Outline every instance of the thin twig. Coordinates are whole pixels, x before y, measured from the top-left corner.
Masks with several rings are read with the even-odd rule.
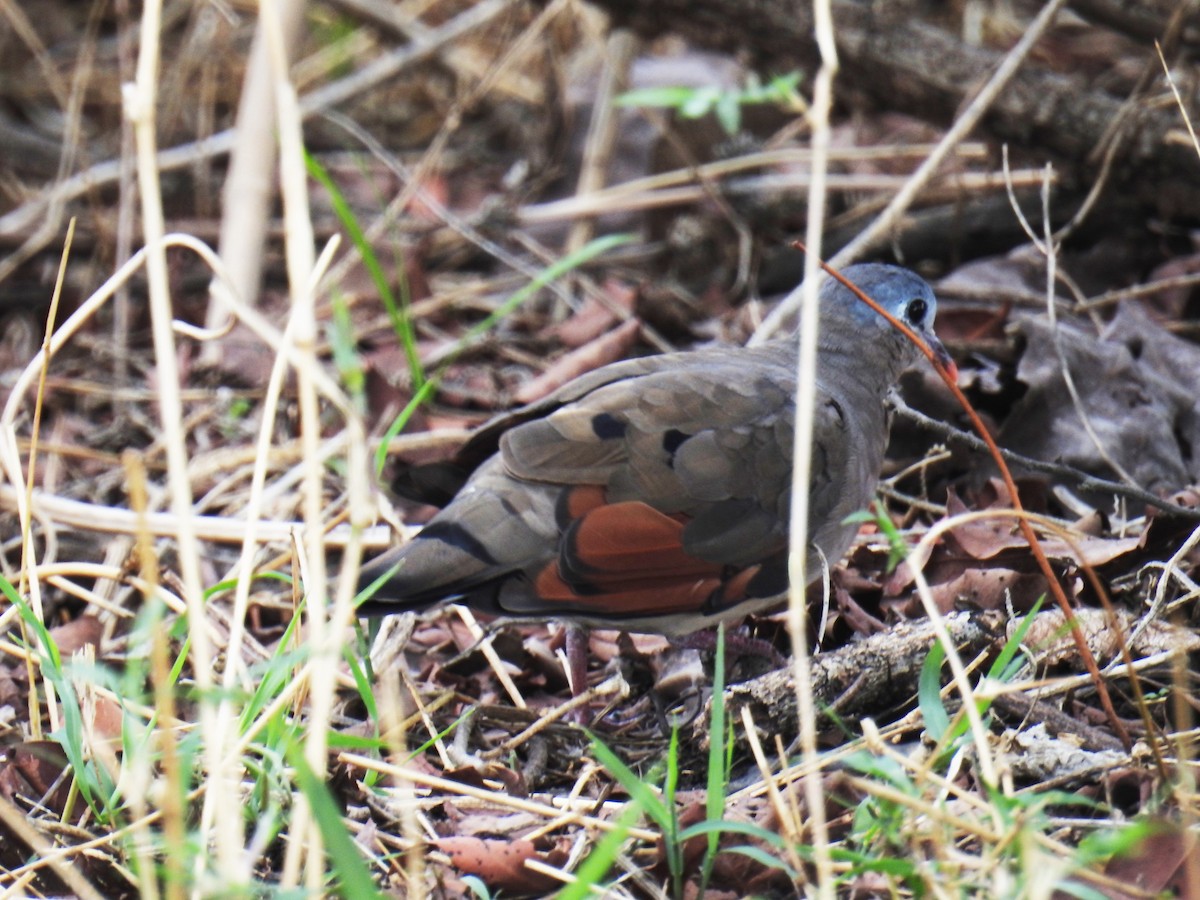
[[[997,68],[993,75],[966,109],[947,132],[936,148],[914,173],[888,206],[871,225],[828,261],[835,268],[843,267],[856,259],[883,237],[893,231],[902,216],[931,178],[936,170],[959,142],[965,138],[995,101],[1050,25],[1066,0],[1050,0]],[[768,316],[757,330],[750,343],[757,344],[769,339],[796,310],[801,297],[798,287]]]
[[[812,469],[816,400],[819,311],[818,289],[819,249],[823,234],[829,148],[831,141],[830,114],[838,63],[830,0],[813,0],[815,31],[821,58],[810,109],[812,161],[806,237],[815,252],[806,255],[799,339],[788,559],[789,581],[787,624],[793,651],[793,686],[796,692],[800,746],[808,772],[802,784],[807,805],[816,873],[816,892],[824,900],[833,900],[835,879],[825,809],[823,775],[817,745],[817,713],[808,646],[807,600],[806,596],[810,474]]]
[[[640,43],[633,33],[624,29],[616,29],[609,34],[597,84],[575,192],[576,198],[584,198],[601,189],[606,183],[618,132],[619,111],[614,101],[617,94],[624,90],[628,80],[630,67]],[[587,217],[578,217],[571,223],[564,249],[564,256],[580,250],[594,235],[595,221]]]
[[[1067,465],[1034,459],[1002,448],[999,452],[1005,461],[1021,469],[1053,476],[1068,481],[1081,490],[1108,493],[1126,497],[1154,507],[1170,515],[1193,520],[1200,520],[1200,509],[1180,506],[1143,489],[1121,483],[1099,478]],[[981,439],[952,425],[932,418],[898,400],[894,404],[897,414],[922,428],[937,434],[941,439],[963,445],[974,452],[987,453],[989,448]]]
[[[449,44],[500,15],[511,5],[512,0],[484,0],[433,31],[428,41],[416,41],[374,61],[355,73],[311,92],[300,100],[303,117],[308,118],[326,109],[344,104],[355,96],[387,80],[406,67],[427,59]],[[0,236],[20,233],[45,217],[47,208],[71,201],[96,188],[110,184],[119,178],[122,163],[117,159],[99,163],[66,179],[38,196],[0,217]],[[158,172],[164,172],[186,167],[197,161],[229,153],[236,142],[236,131],[231,127],[201,140],[182,144],[157,152],[155,159]]]

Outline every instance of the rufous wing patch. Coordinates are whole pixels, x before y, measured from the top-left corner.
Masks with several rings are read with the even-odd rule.
[[[739,602],[758,571],[758,566],[736,570],[689,555],[681,546],[686,516],[665,514],[639,501],[589,505],[598,495],[580,491],[574,497],[560,501],[560,516],[569,508],[584,511],[563,532],[557,560],[543,567],[534,578],[534,594],[547,605],[559,607],[563,614],[621,618],[679,613],[708,614]]]
[[[627,501],[595,507],[570,524],[563,535],[559,550],[559,569],[569,583],[577,580],[582,584],[599,584],[605,581],[711,575],[720,576],[720,566],[697,558],[684,551],[682,541],[685,518],[666,514],[640,501]]]
[[[586,484],[564,489],[557,499],[555,513],[560,532],[565,532],[575,521],[580,519],[591,510],[604,505],[607,501],[606,491],[603,486]]]
[[[694,578],[683,581],[668,582],[649,580],[606,585],[583,595],[563,581],[556,564],[551,563],[540,571],[533,585],[538,598],[566,616],[576,615],[621,620],[678,613],[693,613],[701,611],[713,591],[719,588],[721,582],[716,578]]]

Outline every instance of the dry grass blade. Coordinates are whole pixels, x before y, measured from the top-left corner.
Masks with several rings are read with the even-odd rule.
[[[840,267],[852,262],[891,231],[936,170],[954,149],[975,127],[1023,63],[1053,21],[1066,0],[1050,0],[1005,57],[1004,60],[943,137],[934,152],[930,153],[880,215],[848,245],[828,261],[835,267]],[[776,332],[783,321],[795,312],[800,295],[794,291],[756,330],[754,341],[764,340]]]
[[[813,447],[817,397],[818,299],[817,268],[825,218],[827,155],[831,140],[829,118],[833,100],[833,82],[839,67],[829,0],[819,0],[814,5],[817,41],[821,58],[810,112],[813,154],[806,240],[819,252],[806,258],[797,368],[797,392],[794,423],[788,567],[790,581],[787,623],[791,641],[801,749],[811,773],[803,780],[815,856],[816,886],[819,896],[833,900],[834,882],[817,742],[817,709],[814,701],[808,651],[807,602],[803,587],[809,583],[805,569],[809,534],[809,487],[813,464]]]

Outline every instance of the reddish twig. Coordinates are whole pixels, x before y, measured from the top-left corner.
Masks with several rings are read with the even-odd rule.
[[[1023,512],[1016,485],[997,445],[970,402],[959,388],[948,367],[913,330],[890,314],[832,267],[821,261],[820,265],[825,272],[837,280],[904,334],[920,348],[968,416],[973,428],[987,446],[1010,496],[1014,510]],[[1105,682],[1061,585],[1052,568],[1028,519],[1022,516],[1018,521],[1023,536],[1027,542],[1056,602],[1063,612],[1070,626],[1077,651],[1094,683],[1102,706],[1114,731],[1128,751],[1132,746],[1131,738],[1117,715]],[[792,246],[807,252],[803,244],[797,240]],[[1100,583],[1095,579],[1094,586]]]

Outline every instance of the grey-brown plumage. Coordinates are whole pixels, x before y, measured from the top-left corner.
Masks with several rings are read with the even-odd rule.
[[[368,605],[370,614],[393,612],[453,600],[493,614],[565,619],[677,635],[774,604],[785,592],[797,363],[796,337],[791,336],[753,348],[713,348],[627,361],[586,374],[539,402],[493,420],[466,444],[454,462],[411,471],[407,492],[448,504],[412,541],[370,562],[361,577],[364,587],[395,568]],[[832,278],[822,287],[809,522],[809,540],[832,562],[842,557],[857,530],[845,517],[867,506],[874,493],[889,435],[885,398],[902,371],[920,359],[920,349]],[[931,330],[937,305],[931,288],[914,273],[897,267],[871,264],[846,268],[844,275],[921,336],[944,359],[949,359]],[[810,550],[808,572],[819,573],[815,552]]]

